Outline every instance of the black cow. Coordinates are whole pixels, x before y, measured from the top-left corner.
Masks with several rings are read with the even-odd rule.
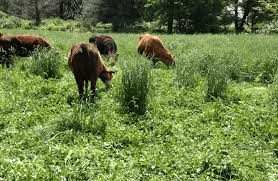
[[[102,54],[107,55],[109,59],[117,52],[117,47],[115,41],[111,38],[113,37],[107,36],[93,36],[89,38],[89,42],[97,45],[97,47],[101,55]]]

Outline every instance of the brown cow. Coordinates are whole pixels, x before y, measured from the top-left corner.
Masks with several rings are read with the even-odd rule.
[[[83,41],[72,46],[72,47],[69,52],[68,57],[68,62],[71,69],[75,77],[76,83],[77,83],[80,97],[81,98],[83,97],[83,93],[84,81],[85,83],[85,90],[87,93],[88,84],[89,79],[91,82],[91,92],[92,98],[94,97],[97,78],[99,78],[105,83],[108,88],[112,87],[112,83],[111,82],[114,71],[107,69],[104,64],[102,60],[99,52],[95,44],[91,44]]]
[[[91,43],[95,43],[96,44],[98,49],[101,55],[102,54],[107,55],[109,59],[117,52],[117,46],[115,42],[112,37],[108,36],[93,36],[89,38],[89,42]]]
[[[5,54],[4,58],[2,58],[6,63],[7,67],[9,67],[9,63],[11,62],[11,55],[15,54],[16,55],[24,57],[29,56],[34,52],[36,48],[40,46],[42,47],[46,47],[49,49],[50,49],[50,45],[46,40],[39,36],[25,35],[3,35],[3,33],[0,33],[0,48],[2,48],[5,53]]]
[[[175,64],[174,60],[175,56],[173,56],[167,48],[165,48],[158,36],[156,36],[148,34],[144,34],[139,37],[138,46],[137,44],[137,49],[140,54],[145,54],[148,58],[152,59],[154,66],[157,61],[161,61],[167,65],[173,65]]]

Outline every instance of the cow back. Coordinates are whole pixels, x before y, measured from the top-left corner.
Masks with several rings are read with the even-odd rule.
[[[117,52],[117,47],[115,41],[111,38],[113,37],[107,36],[91,36],[93,37],[89,38],[89,42],[93,44],[96,44],[98,49],[101,54],[105,54],[109,56],[110,57]]]
[[[168,65],[172,63],[174,61],[173,58],[175,56],[172,56],[169,50],[164,46],[162,42],[159,38],[158,36],[154,36],[149,34],[144,34],[146,35],[141,35],[138,42],[137,49],[140,54],[144,53],[148,58],[158,59],[162,61],[166,64]]]
[[[68,63],[69,63],[71,69],[75,75],[83,79],[84,80],[90,80],[90,76],[93,74],[96,74],[96,67],[97,67],[96,63],[99,58],[97,49],[95,45],[86,43],[87,42],[83,42],[73,45],[69,53]]]

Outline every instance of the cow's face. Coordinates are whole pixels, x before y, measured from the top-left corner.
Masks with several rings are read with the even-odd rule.
[[[167,62],[167,65],[175,65],[175,60],[174,62],[175,56],[174,55],[168,54],[167,57],[166,62],[167,60],[166,64]]]
[[[97,40],[94,36],[89,39],[89,43],[96,44],[97,42]]]
[[[102,71],[100,75],[99,76],[99,77],[107,87],[107,88],[111,88],[112,86],[112,85],[111,81],[113,77],[113,73],[115,73],[114,71],[110,70],[106,70]]]

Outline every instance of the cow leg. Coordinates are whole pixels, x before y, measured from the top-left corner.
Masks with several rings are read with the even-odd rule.
[[[76,75],[75,76],[76,82],[78,86],[78,89],[80,98],[83,98],[83,94],[84,90],[83,91],[84,85],[84,80],[78,77],[80,76]]]
[[[9,68],[10,67],[10,63],[12,63],[12,61],[11,56],[9,52],[7,52],[4,57],[4,61],[2,61],[6,63],[6,67]]]
[[[84,90],[83,91],[84,86],[84,82],[82,81],[80,81],[76,84],[78,84],[79,95],[81,99],[83,98],[83,94]]]
[[[95,75],[91,75],[91,80],[90,78],[91,82],[91,94],[92,100],[94,98],[96,91],[95,93],[96,86],[97,76]]]
[[[88,80],[85,80],[85,93],[87,96],[88,90]]]

